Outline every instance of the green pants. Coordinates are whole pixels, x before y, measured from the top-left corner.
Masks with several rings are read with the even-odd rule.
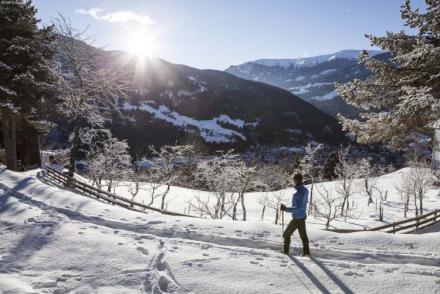
[[[283,234],[284,242],[284,253],[288,254],[290,249],[291,237],[297,228],[303,245],[303,254],[309,254],[309,243],[306,231],[306,227],[305,220],[306,218],[302,219],[293,219],[291,220]]]

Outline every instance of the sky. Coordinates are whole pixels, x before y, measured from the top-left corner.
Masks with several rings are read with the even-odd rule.
[[[344,49],[372,49],[364,34],[369,33],[382,36],[387,31],[407,30],[400,17],[400,7],[404,0],[370,0],[366,1],[352,0],[111,0],[33,0],[43,25],[50,24],[60,13],[70,19],[73,26],[78,29],[89,27],[87,32],[94,40],[94,45],[110,50],[124,50],[162,58],[174,63],[184,64],[203,69],[216,69],[223,70],[230,66],[261,58],[291,58],[306,57],[332,53]],[[420,4],[422,0],[413,0],[415,6]]]

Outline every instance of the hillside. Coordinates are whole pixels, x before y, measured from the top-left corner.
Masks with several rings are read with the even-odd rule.
[[[118,137],[128,139],[129,144],[143,146],[151,144],[172,144],[176,142],[186,142],[197,138],[210,146],[225,147],[246,147],[252,145],[291,146],[303,146],[307,141],[314,140],[336,146],[346,140],[338,121],[288,91],[263,83],[242,79],[221,71],[211,70],[201,70],[182,65],[173,64],[159,58],[148,58],[141,60],[129,54],[118,51],[100,51],[107,67],[117,71],[123,68],[133,73],[129,98],[116,100],[116,105],[120,112],[114,115],[112,120],[108,122],[109,126]],[[58,122],[63,125],[62,119]]]
[[[63,189],[57,184],[43,177],[39,170],[22,173],[9,172],[2,167],[0,174],[0,288],[7,293],[69,293],[228,293],[238,291],[242,293],[291,293],[292,289],[302,292],[346,293],[377,292],[377,283],[381,284],[381,291],[405,293],[435,293],[439,286],[440,239],[437,233],[417,235],[396,235],[377,232],[365,232],[349,234],[340,234],[309,228],[312,252],[312,258],[304,258],[293,255],[289,258],[279,254],[281,227],[265,221],[236,222],[225,220],[213,220],[165,216],[153,213],[138,213],[104,203]],[[299,251],[297,233],[292,241],[294,255]]]
[[[313,57],[293,59],[262,59],[245,63],[240,65],[231,66],[225,71],[239,77],[251,80],[264,82],[287,90],[319,108],[323,111],[335,117],[338,112],[351,117],[358,115],[358,110],[352,106],[348,105],[338,96],[334,90],[334,83],[344,83],[354,79],[365,79],[370,73],[362,66],[358,64],[357,57],[360,51],[358,50],[343,50],[332,54],[322,55]],[[379,51],[370,50],[370,55],[382,58],[383,54]]]

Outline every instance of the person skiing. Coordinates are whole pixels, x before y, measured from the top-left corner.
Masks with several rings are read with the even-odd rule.
[[[310,254],[309,247],[309,243],[306,231],[306,226],[305,222],[306,218],[306,209],[308,201],[308,190],[304,187],[303,182],[303,178],[302,174],[298,172],[294,174],[293,178],[296,191],[292,197],[292,207],[287,207],[283,204],[280,205],[280,209],[283,211],[290,212],[292,215],[292,219],[286,228],[283,234],[284,242],[284,248],[283,253],[287,255],[289,254],[290,245],[292,233],[293,234],[297,228],[303,245],[303,256],[307,256]]]

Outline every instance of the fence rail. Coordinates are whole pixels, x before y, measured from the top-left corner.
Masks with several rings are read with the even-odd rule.
[[[406,231],[403,233],[411,233],[429,226],[434,224],[440,222],[440,209],[438,209],[428,213],[412,218],[377,227],[371,228],[367,231],[383,231],[389,233],[395,233],[401,231]]]
[[[83,182],[77,180],[51,168],[46,166],[46,172],[47,176],[69,187],[79,191],[90,196],[94,197],[99,200],[104,200],[111,204],[116,205],[132,210],[140,212],[145,212],[145,210],[149,210],[158,212],[162,214],[168,215],[190,217],[197,218],[195,216],[173,212],[157,208],[137,202],[130,200],[126,198],[110,192],[105,191],[87,184]]]

